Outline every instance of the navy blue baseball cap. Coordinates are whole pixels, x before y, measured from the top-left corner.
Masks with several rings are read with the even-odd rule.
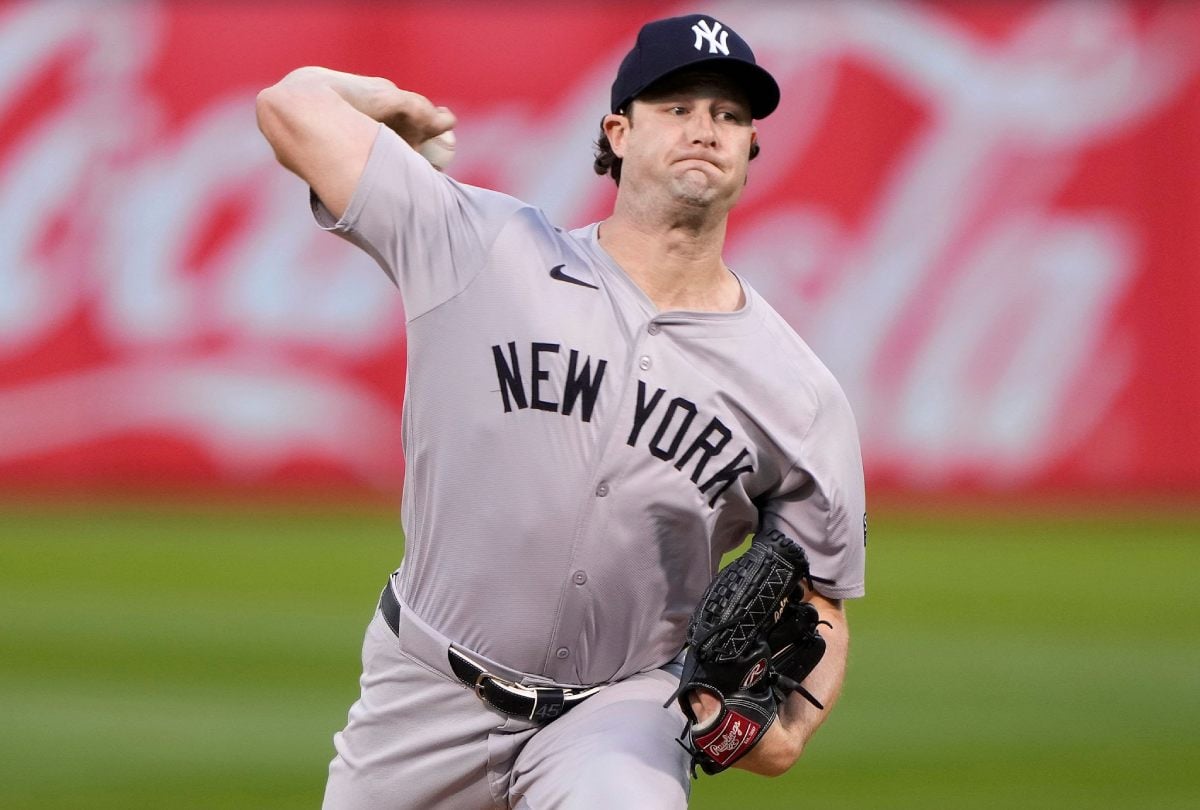
[[[734,31],[711,16],[694,14],[649,22],[641,28],[634,46],[621,63],[611,92],[611,112],[616,113],[626,108],[631,101],[659,80],[682,69],[703,66],[728,74],[740,85],[749,98],[752,118],[763,119],[776,109],[780,99],[779,87],[771,74],[758,65],[750,46]]]

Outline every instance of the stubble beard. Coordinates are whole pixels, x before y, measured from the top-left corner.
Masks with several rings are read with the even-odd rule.
[[[671,196],[683,205],[691,207],[704,208],[710,207],[718,197],[718,189],[701,170],[692,169],[672,178],[670,184]]]
[[[720,219],[728,215],[740,193],[730,195],[718,178],[699,168],[690,168],[677,173],[673,172],[657,177],[624,178],[631,201],[641,201],[634,204],[639,213],[635,215],[649,221],[668,221],[684,227],[702,229],[715,219]]]
[[[667,184],[667,195],[674,209],[682,214],[684,218],[697,224],[715,217],[719,218],[727,216],[734,206],[741,193],[736,192],[731,194],[716,180],[700,169],[690,169],[671,177]]]

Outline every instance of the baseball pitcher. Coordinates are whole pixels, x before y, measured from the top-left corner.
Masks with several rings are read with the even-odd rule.
[[[325,808],[525,808],[684,808],[697,773],[717,774],[729,767],[779,775],[794,763],[839,696],[849,638],[842,600],[864,594],[865,521],[862,465],[854,419],[839,384],[794,331],[722,257],[726,227],[759,147],[755,124],[779,104],[779,87],[737,32],[708,15],[689,15],[645,24],[617,73],[596,148],[595,169],[618,184],[612,216],[574,231],[556,227],[534,204],[452,180],[417,151],[455,125],[452,112],[388,81],[310,67],[296,70],[258,96],[258,124],[282,164],[308,182],[317,223],[372,255],[403,297],[409,341],[404,418],[406,555],[386,585],[363,641],[361,696],[337,736],[325,796]],[[718,574],[720,558],[753,533],[749,551]]]

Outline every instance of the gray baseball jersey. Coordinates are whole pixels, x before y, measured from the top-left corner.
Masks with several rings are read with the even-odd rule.
[[[423,620],[455,642],[519,671],[570,685],[615,681],[660,666],[680,652],[686,622],[725,553],[761,527],[776,527],[805,546],[821,593],[838,598],[864,594],[864,485],[857,431],[846,398],[831,374],[787,324],[743,279],[746,306],[735,312],[660,312],[597,242],[597,225],[570,232],[554,227],[539,210],[506,195],[456,182],[433,168],[382,125],[360,182],[339,222],[314,199],[317,221],[373,255],[401,290],[407,320],[408,362],[403,431],[406,466],[402,515],[407,541],[398,588],[401,597]]]

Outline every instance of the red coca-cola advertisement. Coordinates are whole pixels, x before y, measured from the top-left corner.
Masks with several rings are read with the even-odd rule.
[[[613,200],[612,182],[592,173],[592,149],[617,65],[645,20],[698,9],[673,3],[86,2],[0,2],[0,488],[21,492],[201,490],[326,491],[391,496],[402,486],[400,418],[405,372],[404,319],[397,291],[370,258],[313,225],[304,184],[279,166],[255,125],[254,95],[292,69],[309,63],[389,78],[455,110],[459,147],[449,174],[535,203],[566,228],[604,218]],[[758,126],[762,151],[731,223],[725,260],[771,300],[837,375],[856,410],[872,493],[1200,493],[1200,204],[1200,4],[1174,2],[725,2],[702,8],[744,35],[782,86],[783,104]]]

